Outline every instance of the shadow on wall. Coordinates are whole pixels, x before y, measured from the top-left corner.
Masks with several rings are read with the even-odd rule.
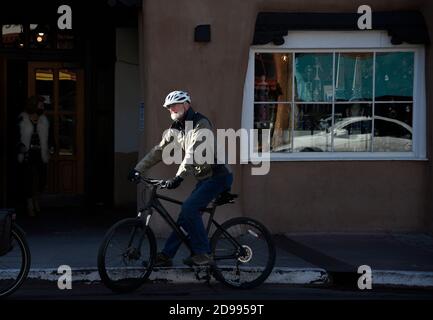
[[[115,155],[114,178],[114,206],[117,207],[136,208],[137,196],[137,186],[133,183],[129,182],[127,179],[128,174],[131,169],[134,168],[138,160],[138,152],[126,153],[121,153],[117,152]]]

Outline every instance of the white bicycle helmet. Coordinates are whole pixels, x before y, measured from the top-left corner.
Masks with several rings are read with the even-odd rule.
[[[183,91],[172,91],[166,96],[165,101],[163,105],[166,109],[169,105],[186,102],[191,103],[191,99],[188,93]]]

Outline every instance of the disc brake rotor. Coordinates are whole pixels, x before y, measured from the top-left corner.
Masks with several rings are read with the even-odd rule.
[[[238,257],[238,260],[243,263],[248,263],[252,258],[253,254],[252,250],[249,246],[245,245],[242,245],[243,248],[245,252],[245,255],[241,256]]]

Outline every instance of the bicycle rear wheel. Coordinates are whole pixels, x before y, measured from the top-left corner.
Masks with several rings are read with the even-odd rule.
[[[213,269],[214,276],[219,281],[233,288],[249,289],[257,286],[263,283],[267,278],[271,272],[275,263],[275,247],[271,236],[267,229],[260,223],[252,219],[244,217],[229,220],[221,225],[222,229],[217,229],[211,239],[211,247],[215,263]]]
[[[106,234],[98,252],[98,270],[102,281],[107,287],[116,292],[130,292],[135,290],[143,284],[147,280],[151,273],[156,253],[156,243],[154,235],[150,228],[145,228],[141,219],[133,218],[129,218],[120,221],[111,227]]]
[[[17,225],[13,225],[12,230],[12,245],[10,250],[4,255],[0,256],[0,299],[11,294],[19,288],[27,277],[30,267],[31,259],[29,247],[23,232]]]

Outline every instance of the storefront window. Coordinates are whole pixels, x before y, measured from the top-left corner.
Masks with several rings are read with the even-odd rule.
[[[332,150],[331,136],[329,132],[328,120],[332,119],[332,105],[328,104],[297,104],[295,108],[295,115],[293,151],[296,152],[326,152]]]
[[[261,129],[270,129],[271,133],[271,150],[277,149],[291,143],[291,120],[292,82],[292,54],[268,53],[257,53],[255,57],[254,96],[255,103],[254,106],[254,128],[259,130],[259,142],[256,150],[261,152]]]
[[[372,105],[371,103],[356,103],[352,104],[336,104],[335,109],[333,131],[333,143],[335,152],[370,152],[372,147]]]
[[[296,101],[313,102],[311,101],[320,102],[327,102],[332,101],[332,80],[333,58],[332,54],[312,53],[295,53],[295,72],[296,94]]]
[[[414,52],[406,51],[385,51],[365,50],[361,51],[335,50],[316,52],[284,51],[276,52],[254,52],[254,129],[270,129],[271,135],[270,152],[277,153],[321,152],[332,153],[375,153],[392,152],[409,153],[413,151],[413,128]],[[262,150],[262,142],[259,138],[257,150]]]
[[[373,65],[373,53],[346,53],[338,52],[335,57],[336,58],[335,77],[335,101],[372,101]]]
[[[386,53],[380,52],[376,54],[376,76],[375,97],[377,101],[412,101],[413,97],[413,92],[414,56],[412,52],[388,52]]]
[[[373,149],[378,152],[407,152],[412,150],[412,117],[413,103],[386,103],[384,104],[376,104],[375,108],[374,139]]]

